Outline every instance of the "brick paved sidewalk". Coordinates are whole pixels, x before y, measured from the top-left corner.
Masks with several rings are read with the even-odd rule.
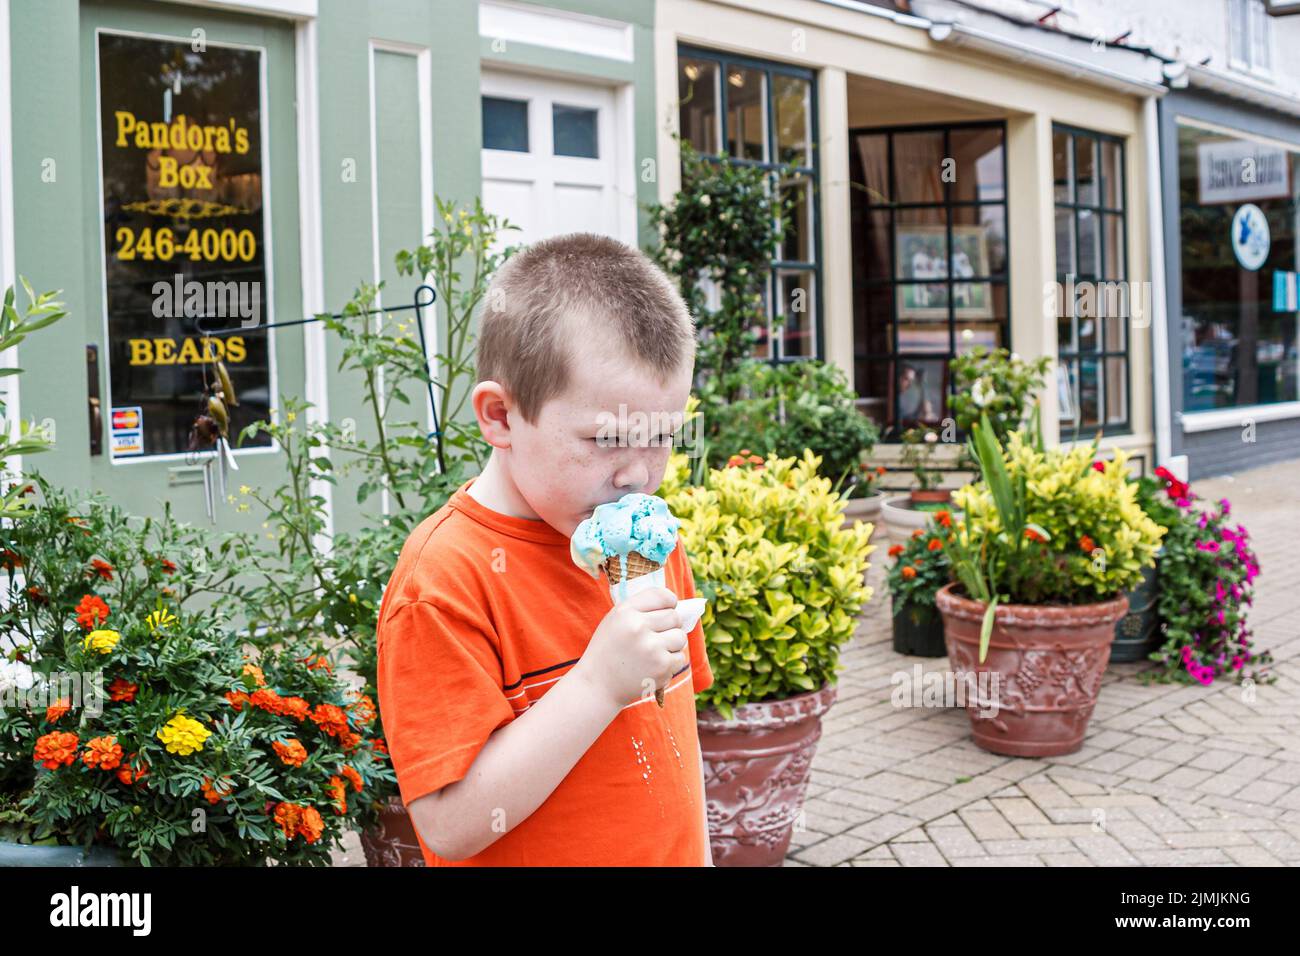
[[[883,578],[887,540],[878,534],[869,580],[876,593],[845,656],[838,700],[827,717],[812,771],[803,829],[797,830],[785,865],[845,866],[1290,865],[1300,864],[1300,639],[1296,622],[1300,615],[1300,517],[1292,464],[1280,464],[1225,478],[1193,482],[1193,490],[1206,499],[1231,498],[1234,515],[1250,532],[1262,569],[1250,618],[1256,648],[1272,650],[1278,682],[1255,687],[1255,702],[1246,703],[1237,684],[1143,686],[1135,676],[1148,662],[1110,666],[1082,750],[1059,758],[1013,758],[989,754],[970,742],[968,716],[960,709],[896,708],[890,703],[891,675],[920,663],[925,672],[947,670],[947,660],[899,656],[892,650],[888,595]]]

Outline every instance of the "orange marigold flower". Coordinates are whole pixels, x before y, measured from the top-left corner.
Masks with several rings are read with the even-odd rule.
[[[389,752],[386,742],[383,738],[377,738],[374,743],[374,749],[379,752],[387,755]]]
[[[14,551],[7,549],[0,549],[0,568],[7,570],[12,570],[23,566],[23,559]]]
[[[1084,552],[1091,553],[1095,547],[1095,543],[1091,537],[1085,534],[1079,540],[1079,546]]]
[[[41,736],[36,740],[33,756],[34,760],[49,770],[55,770],[62,766],[71,765],[75,759],[79,740],[77,734],[72,732],[54,732]]]
[[[303,698],[295,696],[281,699],[278,713],[299,721],[305,721],[310,714],[311,704]]]
[[[763,459],[761,456],[754,454],[748,456],[747,460],[753,464],[759,464],[763,463]]]
[[[887,554],[891,557],[896,557],[901,554],[905,550],[903,545],[895,544],[890,547]]]
[[[293,803],[281,802],[275,806],[273,817],[275,824],[279,826],[287,839],[292,839],[297,833],[303,808]]]
[[[148,775],[148,765],[142,760],[137,759],[137,753],[131,753],[117,771],[117,779],[124,784],[129,785],[143,781]]]
[[[903,578],[909,580],[915,578],[917,575],[917,570],[911,565],[906,565],[901,570],[901,574]]]
[[[304,837],[309,844],[319,841],[324,831],[324,821],[316,807],[306,806],[301,809],[301,815],[297,832]]]
[[[358,723],[368,725],[376,718],[376,710],[374,702],[368,695],[358,693],[355,700],[349,705],[349,709]]]
[[[360,743],[362,739],[361,735],[349,730],[344,730],[340,732],[338,737],[340,744],[345,752],[350,752]]]
[[[96,572],[102,579],[112,581],[114,568],[110,563],[101,559],[96,558],[92,559],[90,572],[93,576]]]
[[[177,565],[168,559],[164,558],[160,561],[163,573],[170,574],[177,572]]]
[[[134,701],[135,696],[139,689],[138,685],[127,681],[123,678],[118,677],[109,685],[110,699],[115,702],[130,702]]]
[[[303,660],[308,669],[323,669],[332,674],[332,668],[325,655],[318,655],[314,656],[309,656]]]
[[[739,450],[739,455],[744,456],[748,456],[752,453],[748,448]]]
[[[913,531],[912,536],[914,538],[921,538],[925,533],[923,529],[917,529]]]
[[[1032,541],[1039,542],[1047,540],[1040,534],[1032,529],[1026,529],[1024,536]]]
[[[70,701],[65,699],[48,706],[46,710],[46,723],[55,723],[70,711]]]
[[[944,527],[951,527],[952,523],[952,520],[950,512],[944,510],[936,513],[936,518],[939,524]]]
[[[101,736],[89,740],[82,758],[86,766],[93,768],[97,767],[103,770],[112,770],[120,765],[123,757],[123,751],[114,736]]]
[[[258,687],[266,687],[266,681],[262,669],[251,663],[247,663],[243,665],[242,673],[252,675]]]
[[[943,546],[942,540],[935,538],[929,541],[927,547],[929,551],[934,551],[941,550]]]
[[[343,710],[336,705],[319,703],[311,715],[311,719],[320,727],[322,731],[331,736],[337,736],[348,730],[347,717]]]
[[[245,703],[248,703],[250,699],[248,694],[242,691],[228,691],[224,695],[229,704],[237,711],[240,711]]]
[[[249,695],[249,702],[254,706],[274,714],[279,714],[282,705],[280,696],[274,691],[268,688],[260,688]]]
[[[215,805],[232,792],[233,785],[229,778],[224,778],[215,786],[210,778],[204,777],[202,788],[202,793],[211,805]]]
[[[33,602],[43,605],[47,605],[49,601],[48,597],[42,589],[38,586],[32,586],[28,587],[27,592],[30,596]]]
[[[290,738],[287,742],[273,742],[273,748],[284,764],[295,767],[300,767],[307,759],[308,755],[306,749],[299,740]]]
[[[339,772],[352,783],[355,792],[359,792],[363,789],[363,783],[360,773],[354,768],[348,765],[344,765]]]
[[[336,812],[340,815],[346,814],[347,810],[346,795],[346,786],[344,781],[340,776],[331,776],[327,789],[334,804]]]
[[[101,623],[105,622],[110,612],[108,605],[101,599],[94,595],[84,595],[76,607],[77,620],[80,626],[89,631],[97,628]]]
[[[882,476],[887,473],[886,467],[882,465],[883,466],[877,466],[876,471],[877,476]]]

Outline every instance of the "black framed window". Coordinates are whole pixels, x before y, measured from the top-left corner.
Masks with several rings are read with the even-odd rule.
[[[1125,208],[1124,143],[1116,137],[1060,125],[1053,125],[1053,151],[1057,288],[1058,374],[1061,437],[1066,440],[1076,428],[1092,434],[1100,427],[1106,434],[1130,432],[1129,337],[1132,287],[1126,275],[1127,243]]]
[[[678,61],[681,138],[713,160],[770,169],[769,189],[780,190],[791,206],[783,238],[771,262],[764,291],[769,326],[761,331],[754,356],[780,362],[822,357],[820,242],[815,76],[811,70],[691,47],[680,47]],[[779,335],[773,333],[772,320],[775,315],[784,319]]]
[[[850,131],[855,383],[863,411],[881,426],[883,440],[895,442],[908,427],[940,424],[949,416],[950,358],[977,345],[1009,347],[1005,126],[998,122],[855,129]]]

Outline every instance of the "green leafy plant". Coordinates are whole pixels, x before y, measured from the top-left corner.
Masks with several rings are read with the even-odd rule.
[[[984,661],[997,603],[1080,605],[1113,598],[1139,584],[1143,567],[1152,567],[1164,530],[1146,515],[1137,501],[1137,489],[1128,480],[1127,458],[1121,449],[1111,461],[1095,466],[1096,442],[1067,451],[1057,448],[1044,450],[1027,441],[1024,432],[1011,432],[1005,451],[985,416],[973,427],[969,452],[980,465],[982,480],[957,490],[953,502],[964,513],[948,546],[956,577],[971,598],[987,605],[981,634],[980,661]]]
[[[933,462],[939,443],[939,434],[932,430],[915,427],[907,430],[901,435],[902,443],[901,458],[906,467],[911,468],[919,490],[931,490],[937,488],[942,478],[942,473],[935,469]]]
[[[952,580],[952,566],[945,547],[953,521],[951,512],[945,510],[936,513],[925,529],[917,529],[905,543],[891,545],[888,553],[895,561],[886,572],[886,582],[895,607],[905,604],[934,608],[936,592]]]
[[[982,346],[977,346],[951,359],[950,367],[955,390],[949,402],[957,426],[963,433],[970,434],[975,424],[986,416],[997,440],[1005,445],[1010,433],[1020,428],[1025,421],[1033,402],[1034,393],[1042,389],[1051,360],[1045,356],[1030,362],[1004,348],[990,350]]]
[[[729,718],[744,703],[777,699],[818,689],[836,679],[840,649],[853,635],[856,615],[872,594],[864,582],[872,525],[860,522],[842,528],[845,499],[833,491],[829,480],[818,475],[819,460],[809,451],[800,460],[770,456],[762,462],[710,469],[702,485],[687,484],[688,462],[683,454],[674,454],[658,492],[681,522],[681,537],[690,557],[698,593],[709,602],[702,622],[714,684],[696,698],[699,705],[714,708]]]

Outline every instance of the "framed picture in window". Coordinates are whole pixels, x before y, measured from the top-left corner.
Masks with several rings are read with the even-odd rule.
[[[948,226],[934,224],[901,224],[896,227],[896,259],[899,282],[915,283],[899,286],[899,319],[946,319],[948,315],[948,286],[939,282],[949,278],[948,245]],[[986,282],[962,282],[957,280],[988,275],[988,242],[985,224],[952,225],[952,302],[956,318],[971,319],[993,318],[991,287]]]

